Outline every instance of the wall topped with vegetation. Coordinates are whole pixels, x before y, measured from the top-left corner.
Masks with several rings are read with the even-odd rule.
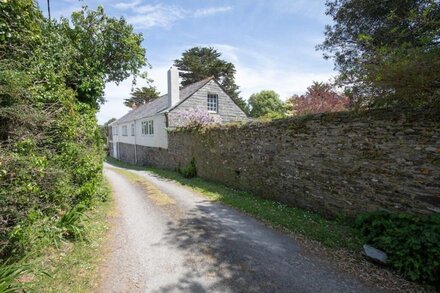
[[[362,114],[336,113],[278,120],[266,123],[258,122],[241,125],[233,125],[194,130],[182,129],[169,133],[169,149],[155,152],[161,159],[143,160],[139,163],[169,168],[181,168],[187,166],[194,157],[196,163],[198,176],[237,188],[250,191],[261,196],[319,212],[329,216],[336,216],[340,214],[354,215],[360,212],[382,209],[397,211],[406,211],[422,214],[440,210],[440,116],[421,112],[405,115],[382,110]]]

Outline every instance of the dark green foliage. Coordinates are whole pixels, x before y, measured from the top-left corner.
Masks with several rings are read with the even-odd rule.
[[[136,88],[131,94],[130,98],[124,100],[124,105],[131,108],[139,106],[158,98],[160,93],[157,90],[155,86],[149,85],[150,86],[140,88]]]
[[[66,19],[62,20],[59,25],[59,29],[68,39],[69,50],[71,50],[69,69],[65,74],[65,83],[76,92],[77,99],[81,101],[92,105],[97,108],[100,102],[103,102],[103,93],[105,82],[114,82],[118,83],[129,77],[132,74],[139,74],[142,66],[146,65],[145,54],[145,49],[140,46],[143,40],[142,35],[133,33],[133,27],[126,22],[124,18],[119,19],[107,16],[104,11],[103,7],[99,6],[96,11],[90,10],[85,7],[80,11],[72,13],[70,20]]]
[[[366,239],[367,243],[386,252],[388,255],[391,266],[401,273],[405,277],[413,281],[422,281],[439,284],[440,280],[440,214],[433,214],[429,216],[419,216],[402,213],[376,212],[361,215],[357,218],[356,224]]]
[[[439,108],[440,101],[440,2],[436,0],[394,0],[380,1],[358,0],[327,0],[327,14],[333,18],[335,24],[326,27],[326,39],[318,48],[325,51],[325,57],[334,59],[337,68],[340,72],[339,83],[347,87],[347,91],[357,106],[380,107],[394,106],[405,107],[415,107],[429,105],[434,108]]]
[[[9,258],[13,263],[32,251],[70,239],[82,239],[84,213],[98,201],[106,200],[106,193],[102,188],[103,141],[96,119],[96,113],[103,98],[103,89],[106,81],[121,82],[126,76],[139,74],[139,68],[145,64],[144,49],[139,46],[143,36],[133,33],[133,28],[123,20],[107,17],[102,8],[92,11],[84,7],[80,12],[74,13],[70,23],[65,19],[58,22],[45,19],[32,0],[0,1],[0,262]],[[11,285],[7,283],[1,290]],[[15,278],[16,274],[7,274]],[[5,268],[1,266],[0,274]]]
[[[181,168],[178,170],[180,174],[181,174],[186,178],[192,178],[197,176],[197,171],[195,159],[194,157],[189,164],[189,165],[183,168]]]
[[[220,83],[226,92],[245,113],[248,113],[248,107],[246,103],[239,95],[239,88],[235,82],[235,76],[236,70],[233,63],[220,59],[221,53],[211,47],[194,47],[183,52],[181,59],[174,60],[174,65],[183,72],[180,74],[182,78],[181,85],[184,86],[191,84],[212,76]]]

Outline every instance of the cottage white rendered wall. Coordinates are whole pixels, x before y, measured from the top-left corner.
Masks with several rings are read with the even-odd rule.
[[[117,144],[119,140],[119,135],[116,135],[115,132],[118,125],[113,124],[111,127],[112,127],[111,138],[112,148],[110,154],[112,157],[117,159],[118,158],[117,151]]]
[[[129,122],[111,126],[118,129],[118,135],[112,134],[112,140],[114,144],[119,142],[129,144],[133,144],[151,147],[155,147],[168,148],[168,138],[166,128],[166,119],[164,114],[156,115]],[[154,128],[154,134],[150,135],[142,134],[142,121],[150,121],[153,120]],[[131,134],[131,123],[135,123],[135,134],[133,137]],[[123,126],[127,126],[127,136],[122,135],[122,130]],[[114,153],[113,156],[117,156]]]
[[[168,148],[168,137],[166,129],[166,119],[164,114],[159,114],[154,116],[143,118],[136,121],[136,144],[144,146],[155,147]],[[154,135],[148,135],[142,134],[142,121],[149,121],[153,119],[154,129]],[[130,141],[126,143],[131,143]]]
[[[134,144],[135,140],[135,136],[131,136],[131,124],[134,122],[131,122],[127,123],[117,124],[118,130],[117,141],[119,142],[131,144]],[[122,130],[123,126],[127,126],[127,136],[122,135]]]

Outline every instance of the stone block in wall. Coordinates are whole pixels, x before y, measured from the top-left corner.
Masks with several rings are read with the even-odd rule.
[[[440,117],[415,114],[410,116],[377,111],[360,115],[353,115],[349,113],[335,113],[304,118],[293,118],[264,123],[251,123],[240,126],[223,126],[201,131],[173,131],[168,134],[168,149],[137,146],[137,163],[175,170],[186,165],[195,157],[199,177],[220,183],[294,206],[316,211],[331,217],[341,214],[350,215],[380,209],[418,213],[431,213],[440,210]],[[133,147],[121,146],[123,160],[133,160]]]

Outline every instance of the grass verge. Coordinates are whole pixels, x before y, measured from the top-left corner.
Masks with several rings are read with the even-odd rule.
[[[134,183],[141,185],[147,193],[147,196],[155,202],[156,204],[161,205],[170,205],[175,203],[175,201],[166,194],[149,182],[147,181],[142,177],[132,172],[123,169],[119,169],[113,168],[111,169],[124,176]]]
[[[98,286],[99,279],[97,272],[100,265],[105,257],[105,253],[103,248],[109,227],[108,218],[113,213],[113,203],[109,195],[108,200],[103,202],[99,200],[85,215],[84,226],[85,236],[83,240],[73,241],[66,241],[57,247],[50,247],[37,252],[40,256],[30,264],[32,274],[26,274],[21,277],[21,281],[26,283],[26,288],[33,292],[89,292]],[[109,185],[105,181],[104,188],[106,193],[111,194]],[[34,273],[36,272],[45,272],[43,273]]]
[[[276,228],[280,228],[303,236],[309,239],[318,241],[327,247],[336,248],[344,248],[353,251],[359,251],[362,243],[362,238],[358,231],[343,221],[339,220],[328,220],[316,213],[297,208],[291,207],[281,203],[261,198],[246,192],[233,189],[220,184],[201,179],[197,177],[190,179],[184,177],[177,172],[173,171],[149,167],[141,167],[121,162],[108,156],[107,162],[112,165],[134,170],[145,170],[165,178],[173,180],[181,184],[189,187],[202,194],[211,200],[221,202],[248,214]]]

